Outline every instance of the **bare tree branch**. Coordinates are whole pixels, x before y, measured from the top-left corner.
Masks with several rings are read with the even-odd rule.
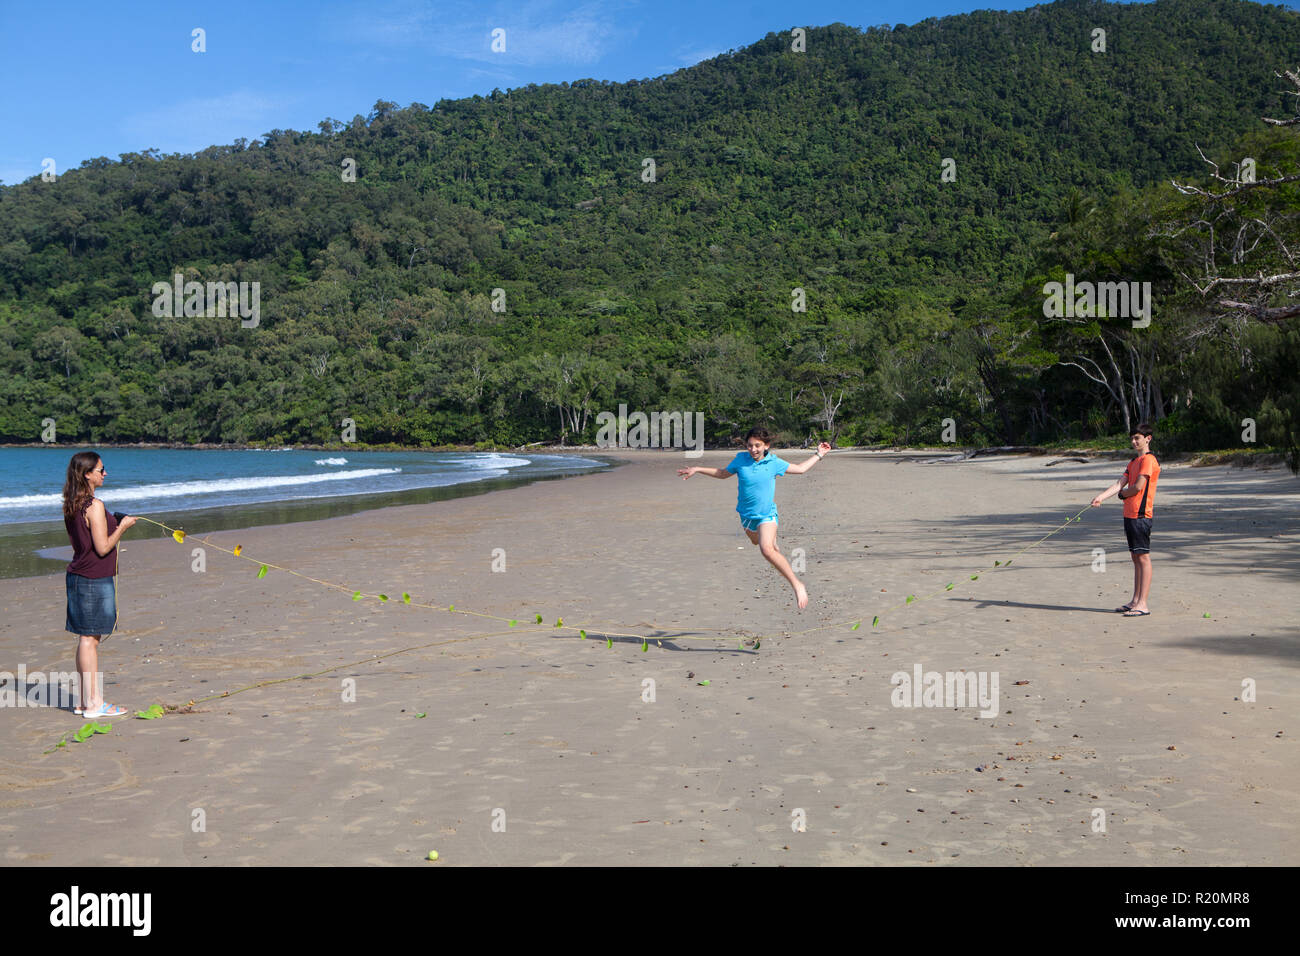
[[[1296,91],[1292,91],[1284,90],[1283,92],[1289,95],[1300,97],[1300,71],[1284,71],[1275,75],[1289,79],[1296,87]],[[1280,120],[1268,118],[1263,118],[1263,121],[1268,124],[1282,127],[1300,124],[1300,113],[1297,116],[1286,120]]]
[[[1268,287],[1279,283],[1300,280],[1300,272],[1268,276],[1259,275],[1255,277],[1216,277],[1203,287],[1192,281],[1198,292],[1204,295],[1217,286],[1230,284],[1247,285],[1254,287]]]
[[[1279,322],[1295,316],[1300,316],[1300,304],[1278,307],[1269,307],[1227,300],[1219,300],[1219,305],[1242,312],[1246,313],[1261,321],[1270,323]]]

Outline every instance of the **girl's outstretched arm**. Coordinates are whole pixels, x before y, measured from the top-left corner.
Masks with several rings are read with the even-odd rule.
[[[825,442],[821,442],[815,455],[801,463],[796,465],[791,465],[787,470],[786,474],[802,474],[811,469],[814,465],[828,454],[831,449],[830,443]]]
[[[697,473],[720,479],[727,479],[733,476],[733,473],[724,468],[688,467],[689,468],[678,469],[678,474],[685,480]]]

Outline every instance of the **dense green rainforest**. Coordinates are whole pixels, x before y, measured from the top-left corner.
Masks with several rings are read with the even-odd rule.
[[[1281,72],[1300,69],[1300,14],[1287,8],[1223,0],[1168,0],[1128,6],[1067,0],[1015,13],[983,11],[891,28],[810,27],[801,52],[784,24],[750,46],[663,77],[623,83],[580,80],[433,104],[377,102],[371,114],[177,156],[148,151],[92,160],[59,176],[0,188],[0,441],[36,441],[52,418],[60,441],[335,442],[351,419],[357,441],[422,445],[594,440],[600,410],[702,411],[709,440],[725,441],[760,423],[797,442],[815,433],[843,442],[1027,443],[1114,436],[1145,418],[1156,423],[1159,447],[1241,447],[1248,418],[1257,444],[1295,449],[1300,415],[1300,320],[1291,315],[1300,281],[1282,279],[1258,289],[1221,284],[1203,296],[1209,278],[1300,273],[1300,147],[1296,89]],[[257,325],[229,316],[159,315],[154,284],[183,281],[259,283]],[[1127,282],[1148,293],[1150,325],[1118,315],[1045,314],[1045,284]],[[1224,199],[1183,193],[1170,182],[1221,191],[1198,147],[1229,181],[1258,181]]]

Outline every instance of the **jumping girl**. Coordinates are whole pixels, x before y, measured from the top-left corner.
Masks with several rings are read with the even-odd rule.
[[[832,449],[829,443],[821,442],[815,455],[799,464],[791,464],[768,451],[774,436],[762,428],[753,428],[746,436],[746,452],[737,454],[726,468],[691,467],[677,470],[683,481],[697,473],[725,480],[736,474],[739,479],[737,511],[740,515],[742,526],[752,543],[758,545],[763,556],[781,573],[794,589],[799,609],[804,609],[808,602],[807,590],[777,547],[776,538],[779,517],[774,501],[775,479],[784,474],[802,474],[808,471]]]

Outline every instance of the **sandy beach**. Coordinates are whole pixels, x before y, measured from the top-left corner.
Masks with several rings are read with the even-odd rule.
[[[140,523],[121,550],[120,629],[101,649],[108,699],[135,712],[346,664],[333,672],[231,694],[155,720],[114,719],[111,732],[43,754],[85,721],[55,707],[0,708],[0,835],[5,865],[1085,865],[1293,865],[1300,861],[1300,726],[1300,482],[1287,471],[1164,464],[1155,507],[1151,617],[1125,620],[1111,610],[1128,599],[1133,575],[1114,498],[998,571],[986,570],[1060,525],[1120,474],[1122,460],[1011,456],[949,461],[943,455],[837,451],[810,473],[777,482],[781,550],[802,549],[811,601],[807,611],[739,530],[735,481],[675,477],[681,453],[625,451],[619,469],[446,501],[211,536],[251,557],[395,600],[362,600],[207,549],[205,572],[192,571],[194,539],[179,544]],[[0,580],[0,671],[73,670],[74,636],[63,632],[63,576]],[[969,706],[895,707],[892,674],[921,670],[998,675],[996,717]],[[419,601],[519,619],[515,629],[493,619],[402,606],[402,591]],[[717,450],[685,464],[723,466],[734,454]],[[558,619],[588,628],[588,639],[550,626]]]

